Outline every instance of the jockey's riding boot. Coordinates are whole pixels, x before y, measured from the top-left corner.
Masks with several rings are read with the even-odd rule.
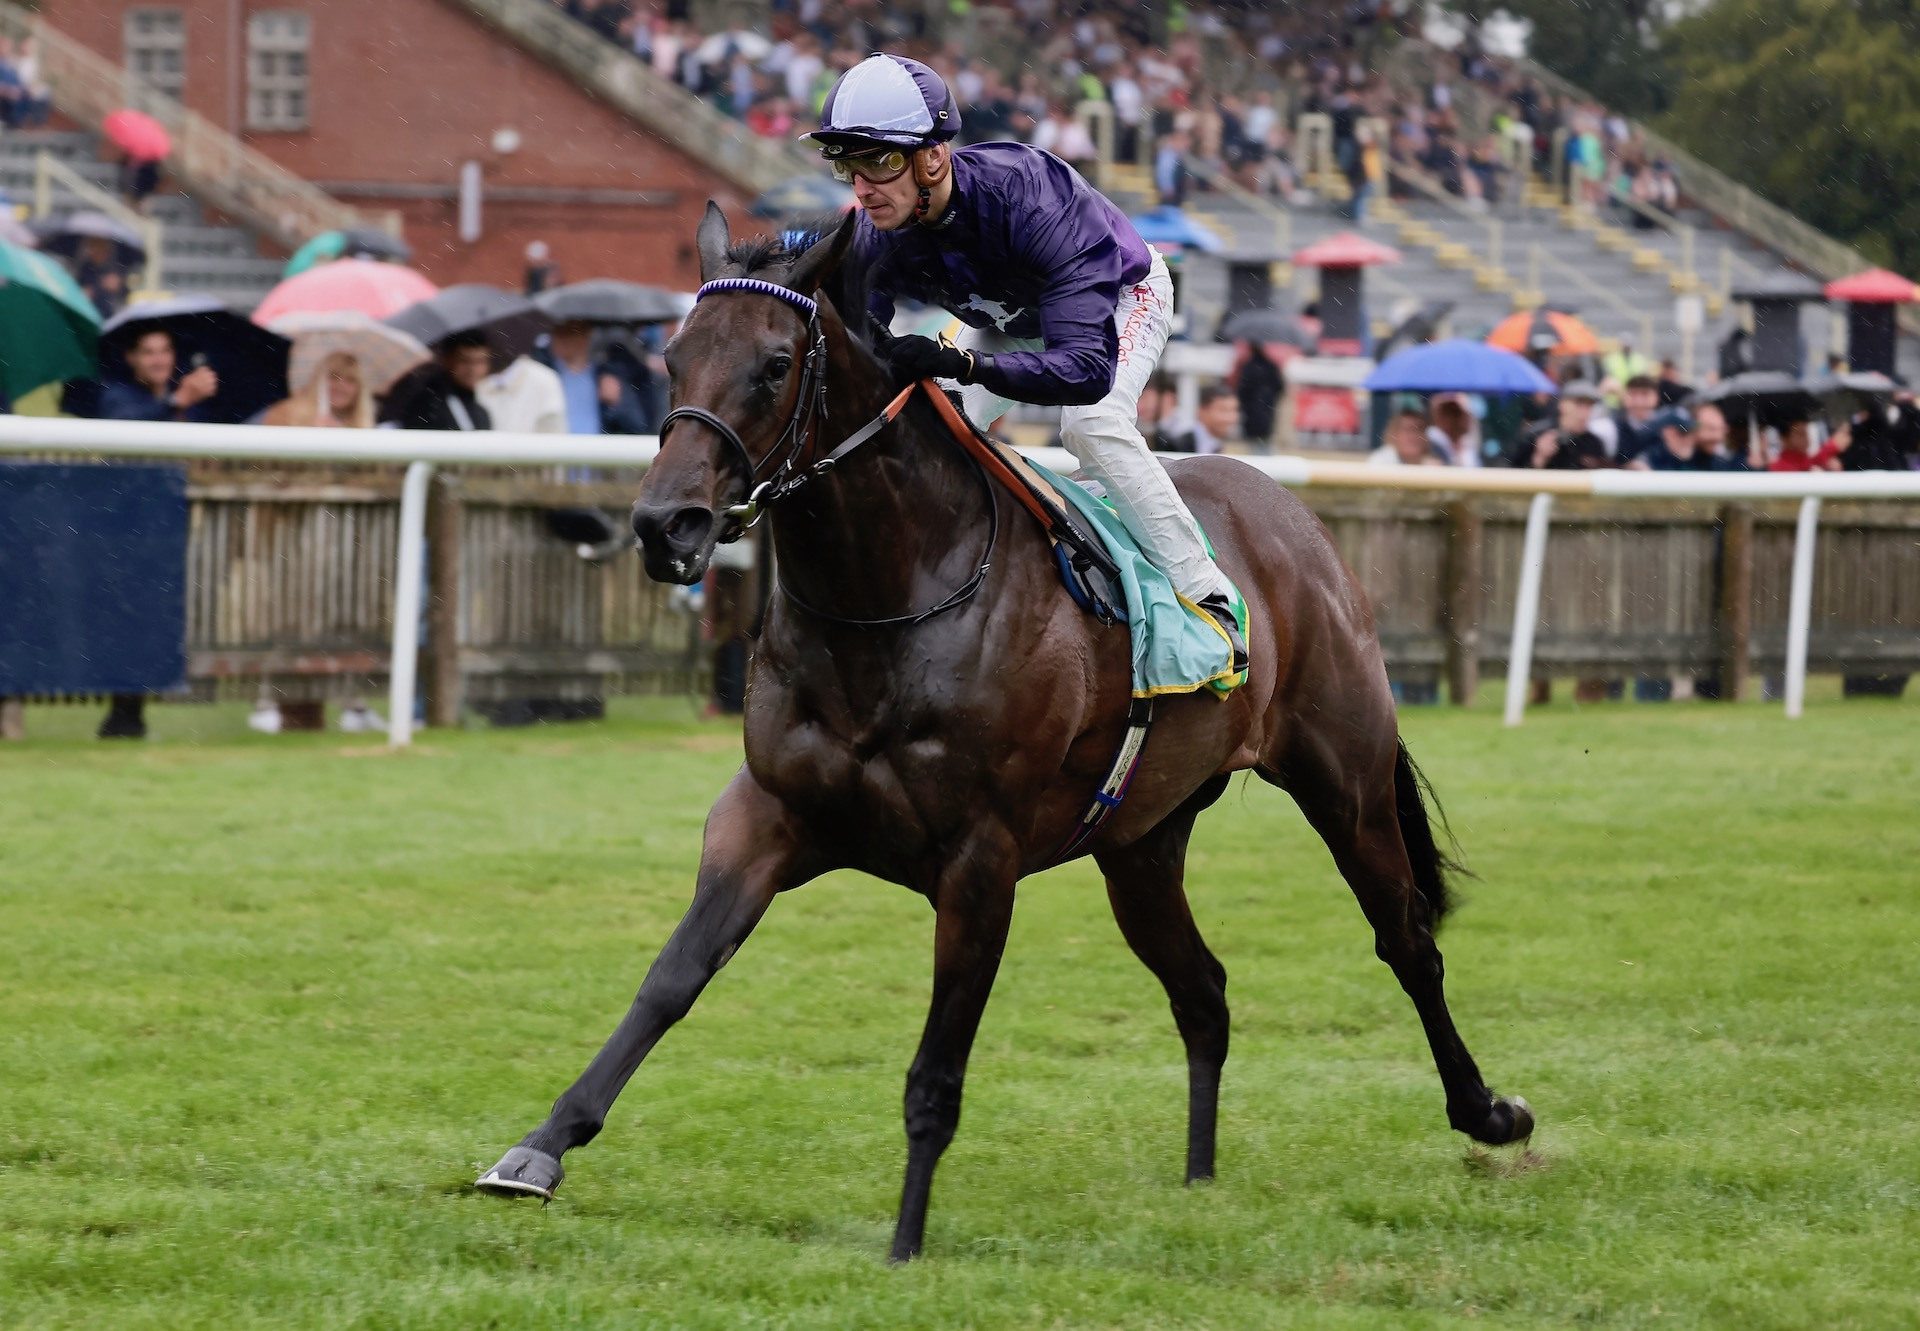
[[[1217,622],[1230,640],[1233,657],[1233,669],[1235,673],[1244,672],[1248,668],[1250,659],[1243,632],[1233,611],[1228,596],[1223,593],[1216,593],[1198,602],[1198,606]]]

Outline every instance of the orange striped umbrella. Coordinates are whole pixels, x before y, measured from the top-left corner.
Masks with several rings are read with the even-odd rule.
[[[1510,316],[1498,324],[1486,340],[1490,345],[1523,354],[1540,351],[1559,356],[1596,355],[1601,349],[1598,337],[1590,327],[1572,315],[1559,311],[1542,308],[1531,312],[1523,311]]]

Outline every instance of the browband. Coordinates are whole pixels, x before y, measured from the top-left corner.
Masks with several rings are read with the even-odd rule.
[[[696,293],[696,302],[715,292],[734,291],[749,291],[778,298],[802,312],[810,321],[817,317],[818,305],[813,298],[772,282],[746,277],[715,279],[703,284]]]

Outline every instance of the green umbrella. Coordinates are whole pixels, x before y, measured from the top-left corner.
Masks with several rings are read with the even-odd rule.
[[[291,277],[318,265],[340,257],[345,247],[345,237],[343,232],[335,230],[323,232],[315,236],[303,245],[290,257],[283,270],[282,278]]]
[[[321,232],[292,254],[283,270],[282,278],[291,277],[324,263],[341,258],[361,257],[404,263],[411,259],[411,250],[404,241],[368,227]]]
[[[15,400],[46,383],[94,375],[96,368],[96,347],[101,320],[90,300],[61,265],[44,254],[0,242],[0,389]]]

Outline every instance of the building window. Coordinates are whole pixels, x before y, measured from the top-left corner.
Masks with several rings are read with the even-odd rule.
[[[309,60],[310,28],[307,15],[293,12],[265,12],[251,15],[248,25],[248,89],[247,128],[260,131],[299,131],[309,127]]]
[[[138,8],[126,11],[123,31],[127,71],[149,86],[175,99],[182,98],[185,81],[185,30],[182,12],[178,9]]]

